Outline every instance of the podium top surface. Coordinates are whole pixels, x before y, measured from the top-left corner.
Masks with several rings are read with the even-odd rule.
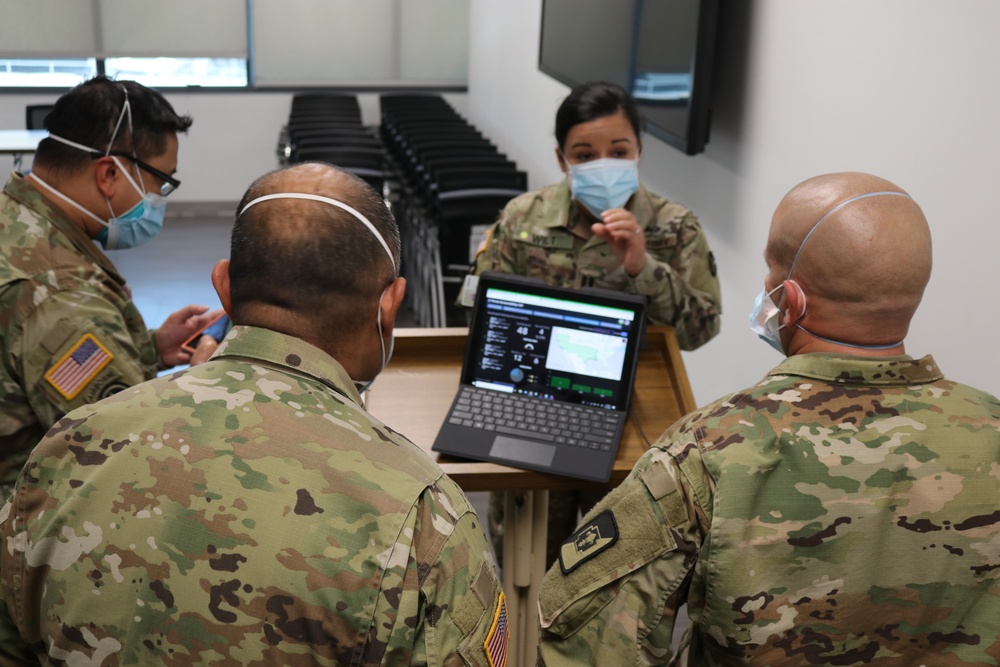
[[[466,328],[411,328],[397,330],[393,359],[366,394],[366,407],[376,418],[407,437],[429,454],[464,491],[557,490],[606,487],[602,485],[563,476],[526,470],[493,463],[468,461],[431,452],[431,447],[458,389],[467,336]],[[608,486],[616,486],[628,475],[637,460],[649,447],[643,432],[651,443],[680,417],[696,407],[672,327],[651,326],[647,328],[645,346],[640,355],[632,405]]]

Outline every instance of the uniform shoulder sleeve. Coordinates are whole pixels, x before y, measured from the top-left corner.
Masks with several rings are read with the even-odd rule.
[[[480,521],[463,494],[449,478],[442,478],[437,485],[426,492],[419,523],[420,535],[415,537],[418,562],[423,562],[426,574],[422,579],[420,589],[425,606],[424,625],[418,630],[417,641],[419,651],[423,651],[428,665],[494,665],[500,667],[505,664],[509,636],[506,604]]]
[[[125,388],[156,376],[155,348],[151,333],[145,332],[146,341],[140,347],[132,337],[120,311],[111,303],[92,293],[80,291],[68,291],[50,294],[26,317],[13,353],[17,356],[22,386],[28,401],[41,423],[51,425],[72,409],[97,401]]]
[[[685,475],[665,449],[653,449],[640,460],[630,477],[601,501],[583,520],[578,528],[562,545],[557,562],[544,578],[539,597],[541,633],[540,664],[553,666],[587,664],[657,664],[668,661],[677,611],[685,603],[704,534],[703,513]]]

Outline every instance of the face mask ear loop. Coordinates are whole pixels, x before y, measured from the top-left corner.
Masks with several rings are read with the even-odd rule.
[[[125,100],[121,111],[105,153],[105,157],[109,156],[113,147],[117,134],[127,113],[128,115],[129,130],[131,134],[131,116],[127,90],[123,85],[122,88],[125,95]]]
[[[380,297],[377,312],[377,326],[381,352],[381,369],[377,374],[359,388],[359,394],[362,395],[367,392],[377,377],[385,369],[388,360],[386,356],[385,344],[381,320],[381,307],[382,301],[389,287],[388,285]]]

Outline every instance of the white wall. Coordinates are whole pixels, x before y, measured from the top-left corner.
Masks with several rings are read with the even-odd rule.
[[[1000,128],[995,117],[1000,104],[1000,44],[994,27],[1000,24],[1000,3],[984,0],[812,0],[723,0],[715,111],[711,141],[705,154],[690,158],[650,136],[645,139],[641,178],[651,189],[691,207],[700,217],[720,266],[724,311],[721,336],[696,352],[683,354],[698,404],[753,383],[781,359],[747,329],[747,315],[764,280],[763,250],[772,211],[782,196],[797,183],[816,174],[847,170],[868,171],[887,178],[909,191],[925,210],[934,236],[935,273],[907,340],[907,351],[913,355],[933,354],[948,377],[1000,394],[1000,363],[994,342],[1000,325],[998,251],[1000,247],[1000,224],[992,197],[1000,168]],[[529,171],[532,188],[560,178],[553,154],[554,112],[569,89],[537,71],[541,0],[474,0],[471,15],[469,119],[482,128]]]

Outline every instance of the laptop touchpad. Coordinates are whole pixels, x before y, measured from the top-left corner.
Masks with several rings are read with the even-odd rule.
[[[490,451],[491,456],[517,462],[527,463],[538,466],[551,466],[557,447],[550,445],[504,436],[497,436]]]

